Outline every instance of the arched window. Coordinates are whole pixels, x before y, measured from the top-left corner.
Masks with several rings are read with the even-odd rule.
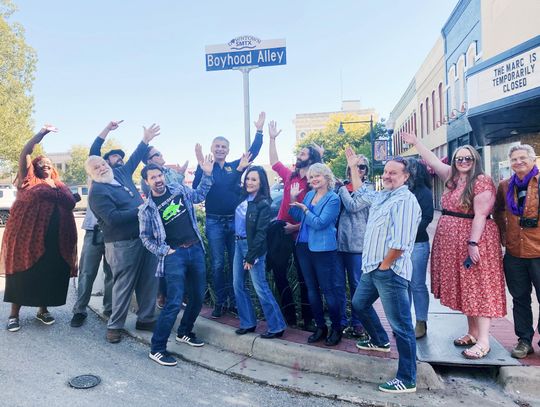
[[[442,126],[443,120],[443,106],[442,87],[442,83],[439,83],[438,88],[438,92],[439,110],[439,119]]]
[[[417,117],[416,112],[414,112],[413,117],[413,132],[416,136],[417,134]]]
[[[431,95],[431,99],[432,117],[432,125],[434,131],[436,128],[436,120],[437,122],[436,115],[435,94],[435,91],[433,90]]]
[[[423,104],[420,104],[420,135],[422,139],[424,136],[424,115]]]
[[[430,131],[429,120],[430,115],[429,108],[429,97],[426,97],[425,103],[426,115],[425,113],[426,119],[426,135],[429,135]]]

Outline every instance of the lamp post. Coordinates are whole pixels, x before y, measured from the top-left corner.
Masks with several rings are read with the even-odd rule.
[[[370,170],[371,174],[374,174],[374,144],[373,121],[373,116],[370,116],[370,120],[350,121],[343,121],[345,122],[340,121],[340,124],[338,130],[338,134],[345,134],[345,130],[344,129],[343,124],[350,124],[369,123],[370,125],[370,134],[371,156],[371,166]]]

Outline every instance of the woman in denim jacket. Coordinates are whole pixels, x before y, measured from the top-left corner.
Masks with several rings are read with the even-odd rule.
[[[302,223],[296,244],[296,251],[308,290],[308,296],[317,327],[316,332],[308,338],[308,343],[314,343],[326,338],[325,345],[334,346],[340,342],[342,336],[341,329],[341,310],[335,276],[336,270],[337,243],[335,226],[340,210],[340,199],[333,191],[335,184],[335,179],[330,169],[324,164],[318,163],[312,165],[309,169],[307,175],[312,190],[307,193],[302,203],[295,201],[300,191],[298,184],[291,185],[291,205],[290,214],[297,220]],[[329,336],[324,317],[322,295],[324,295],[329,310],[332,327],[332,331]]]
[[[236,238],[233,268],[233,283],[240,323],[240,328],[235,331],[237,335],[243,335],[249,332],[255,332],[257,321],[250,294],[245,285],[246,274],[249,274],[267,322],[267,331],[259,336],[264,339],[282,337],[286,324],[280,309],[271,291],[265,276],[265,261],[267,249],[267,229],[270,222],[270,195],[268,179],[265,170],[259,166],[254,166],[247,171],[244,182],[243,191],[245,198],[238,206],[235,211],[235,232]]]

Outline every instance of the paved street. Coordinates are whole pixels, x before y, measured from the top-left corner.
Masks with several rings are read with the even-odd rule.
[[[351,404],[315,397],[307,397],[283,391],[267,386],[246,382],[202,368],[187,362],[180,362],[177,367],[167,368],[159,366],[147,359],[148,347],[127,336],[120,344],[113,345],[106,343],[104,337],[106,324],[91,312],[85,325],[80,330],[69,327],[70,305],[57,308],[50,308],[57,320],[53,326],[46,326],[34,319],[36,308],[24,308],[21,315],[22,329],[14,334],[0,328],[0,341],[3,350],[0,354],[0,379],[2,390],[0,406],[105,406],[118,405],[141,406],[189,405],[198,406],[288,406],[292,404],[316,406],[343,406]],[[87,390],[72,389],[68,384],[68,379],[81,374],[96,374],[103,380],[97,387]],[[0,309],[2,324],[9,311],[8,304],[1,302]],[[71,286],[68,301],[73,304],[74,293]],[[4,279],[0,277],[0,283],[3,287]]]

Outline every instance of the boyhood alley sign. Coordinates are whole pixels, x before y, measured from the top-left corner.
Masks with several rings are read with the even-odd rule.
[[[280,65],[286,65],[286,48],[285,39],[267,40],[261,40],[256,37],[247,35],[238,37],[233,39],[227,44],[213,45],[206,46],[206,71],[226,70],[244,67],[258,67]]]

